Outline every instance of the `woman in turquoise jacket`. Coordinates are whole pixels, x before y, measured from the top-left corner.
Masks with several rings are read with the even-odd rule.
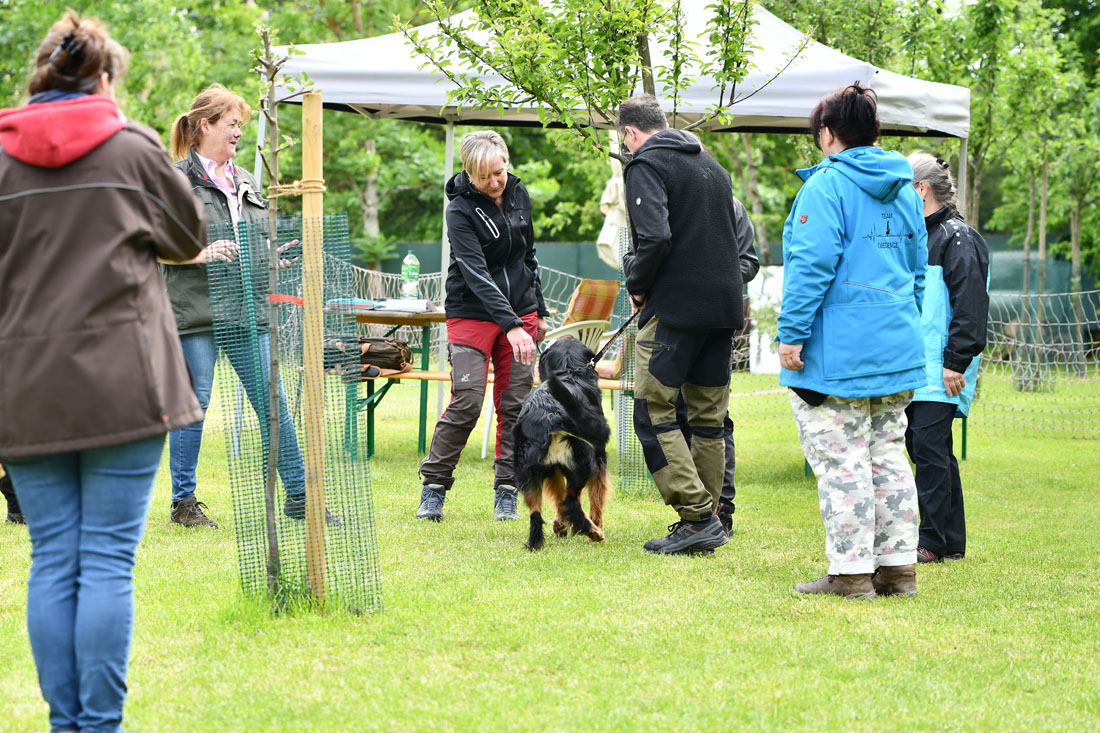
[[[874,598],[876,593],[910,596],[916,594],[917,502],[913,474],[904,452],[905,412],[914,390],[925,385],[925,362],[920,320],[927,252],[921,200],[912,185],[912,170],[903,155],[872,146],[879,136],[875,93],[857,83],[824,96],[811,115],[811,132],[826,158],[815,167],[798,172],[804,181],[784,228],[784,287],[778,326],[782,385],[787,386],[806,458],[817,476],[829,568],[826,577],[794,586],[800,593],[829,593],[851,598]]]
[[[926,385],[917,390],[907,412],[906,446],[914,465],[920,515],[918,563],[963,558],[966,548],[965,515],[959,468],[952,446],[952,419],[967,416],[976,387],[980,356],[985,347],[988,312],[989,252],[985,239],[958,214],[955,186],[946,162],[920,151],[908,157],[914,171],[914,185],[923,202],[928,238],[928,264],[922,320],[926,358]]]

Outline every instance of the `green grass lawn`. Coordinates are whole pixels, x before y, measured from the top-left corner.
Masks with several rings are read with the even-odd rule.
[[[491,460],[480,460],[480,429],[472,437],[440,524],[414,521],[419,495],[414,416],[393,408],[380,421],[379,454],[370,467],[380,547],[385,611],[371,615],[297,613],[277,617],[239,596],[226,465],[220,429],[210,428],[201,466],[199,495],[222,530],[187,530],[169,523],[167,469],[160,474],[136,573],[138,613],[130,670],[126,725],[142,731],[545,730],[1100,730],[1100,463],[1097,442],[970,434],[970,459],[962,465],[969,524],[969,553],[964,561],[918,569],[918,597],[852,603],[836,597],[799,597],[790,586],[824,573],[823,535],[813,481],[806,478],[790,415],[767,424],[737,413],[738,470],[736,536],[713,556],[659,558],[642,552],[643,541],[662,534],[675,515],[657,499],[616,494],[607,512],[605,544],[551,537],[543,553],[525,552],[526,521],[499,523],[492,520]],[[23,623],[29,548],[23,527],[0,524],[0,731],[44,730],[47,726]]]

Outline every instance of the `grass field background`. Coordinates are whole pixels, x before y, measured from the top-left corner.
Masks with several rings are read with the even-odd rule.
[[[190,530],[168,523],[169,492],[166,466],[162,466],[136,571],[137,613],[125,726],[142,731],[543,730],[1100,730],[1100,446],[1094,441],[1054,440],[971,430],[969,460],[962,464],[969,533],[968,557],[962,561],[918,568],[918,597],[851,603],[835,597],[800,597],[790,586],[824,574],[823,532],[812,478],[807,480],[789,412],[765,418],[748,398],[732,401],[737,428],[738,496],[734,538],[713,556],[659,558],[642,552],[643,541],[663,534],[675,515],[650,493],[613,496],[606,517],[607,542],[552,538],[541,554],[523,550],[527,522],[493,522],[491,460],[480,460],[480,427],[472,437],[440,524],[415,521],[419,492],[415,415],[398,399],[379,413],[378,456],[369,464],[382,562],[384,612],[362,617],[342,613],[274,615],[239,594],[223,434],[214,410],[200,467],[199,496],[222,527],[219,531]],[[24,527],[0,524],[0,731],[47,729],[24,624],[29,545]]]

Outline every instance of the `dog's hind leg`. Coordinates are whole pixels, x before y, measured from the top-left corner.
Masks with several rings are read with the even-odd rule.
[[[580,494],[585,484],[575,480],[569,483],[574,484],[568,488],[563,503],[563,513],[571,527],[573,533],[585,535],[595,542],[602,541],[604,537],[602,530],[592,522],[585,515],[580,499]]]
[[[603,526],[603,510],[612,490],[608,474],[605,468],[591,478],[586,486],[589,498],[589,517],[593,525],[602,530]]]
[[[530,520],[529,536],[525,547],[531,551],[539,551],[544,545],[543,517],[541,513],[542,493],[541,485],[523,489],[524,501],[529,510]]]
[[[562,503],[566,494],[565,480],[559,470],[554,468],[544,482],[544,495],[555,508],[555,518],[553,524],[553,530],[555,535],[563,537],[568,533],[569,523],[563,512],[563,507]]]

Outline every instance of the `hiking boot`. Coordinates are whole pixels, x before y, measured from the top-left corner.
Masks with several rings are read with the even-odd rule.
[[[199,502],[194,495],[179,502],[173,503],[170,516],[171,521],[187,527],[203,526],[218,529],[218,524],[206,516],[203,511],[207,506],[203,502]]]
[[[877,597],[870,572],[865,574],[828,575],[814,581],[796,584],[793,588],[800,593],[807,594],[829,594],[838,595],[850,600],[873,599]]]
[[[916,549],[918,563],[942,563],[944,558],[922,546],[918,546],[917,551]]]
[[[442,509],[446,496],[446,492],[442,485],[431,484],[427,484],[422,487],[421,502],[416,515],[417,520],[429,520],[438,522],[442,522]]]
[[[287,496],[284,503],[284,514],[292,519],[301,520],[305,519],[305,497]],[[325,520],[327,525],[333,527],[341,527],[345,524],[340,516],[332,512],[326,506],[325,513]]]
[[[719,506],[717,516],[726,533],[727,537],[732,537],[734,533],[732,525],[733,517],[735,510],[735,505],[731,503],[728,504],[723,502]]]
[[[657,554],[682,554],[700,552],[711,552],[729,541],[726,532],[717,516],[711,514],[707,519],[699,521],[682,520],[668,526],[669,533],[667,537],[654,539],[646,542],[643,547],[645,551]]]
[[[514,520],[518,519],[517,506],[517,491],[514,487],[507,485],[500,485],[495,488],[494,514],[496,521]]]
[[[878,568],[872,577],[872,585],[877,594],[883,596],[893,596],[911,597],[917,594],[915,574],[915,564],[901,566],[882,566]]]

